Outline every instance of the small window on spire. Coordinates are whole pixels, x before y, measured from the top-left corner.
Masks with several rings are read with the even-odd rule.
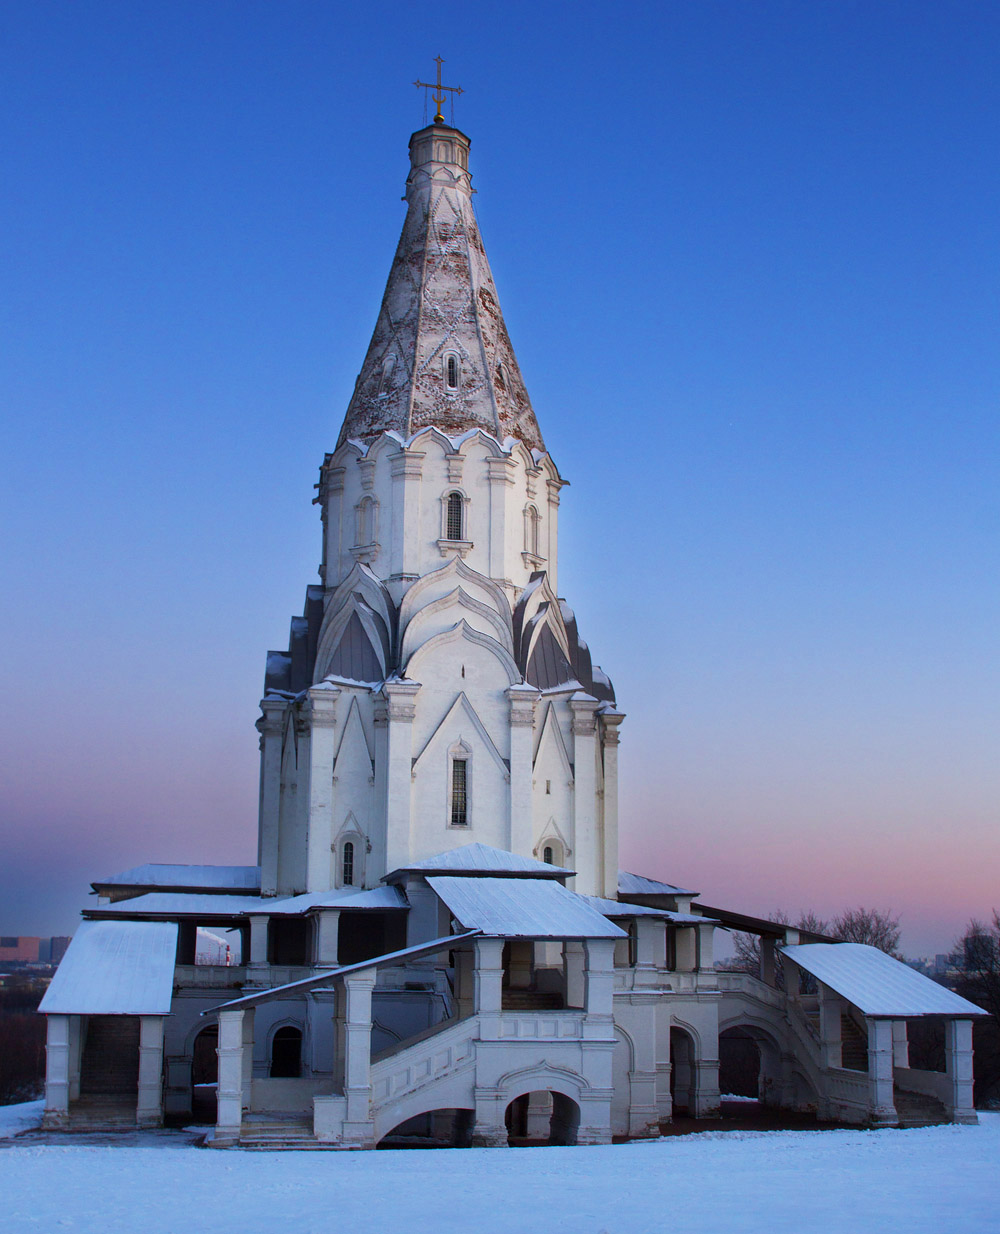
[[[496,384],[500,390],[506,391],[507,387],[506,375],[503,364],[498,362],[496,369]]]
[[[460,372],[458,356],[453,353],[447,355],[445,362],[445,377],[447,389],[451,391],[457,391],[459,387]]]
[[[394,356],[388,356],[383,363],[380,375],[377,395],[381,398],[386,396],[388,392],[389,384],[394,365]]]
[[[450,541],[463,541],[463,527],[464,501],[461,493],[453,492],[448,495],[447,502],[446,525],[446,539]]]

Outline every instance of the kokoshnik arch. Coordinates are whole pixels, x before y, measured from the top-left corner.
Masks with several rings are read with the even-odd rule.
[[[251,867],[145,866],[93,883],[101,899],[87,912],[41,1007],[48,1017],[47,1125],[68,1128],[148,1125],[195,1116],[212,1120],[214,1145],[372,1147],[393,1131],[490,1146],[520,1138],[599,1144],[616,1135],[656,1135],[677,1109],[705,1117],[719,1113],[719,1046],[735,1033],[758,1043],[762,1100],[827,1118],[882,1125],[941,1119],[972,1122],[971,1023],[980,1010],[880,953],[695,903],[693,891],[618,870],[618,740],[623,717],[610,678],[596,665],[558,588],[558,517],[563,479],[548,452],[506,328],[472,204],[468,138],[439,113],[411,138],[406,215],[375,328],[336,444],[321,466],[322,566],[284,650],[269,652],[259,724],[261,759],[258,865]],[[715,971],[711,939],[720,923],[762,935],[760,977]],[[909,1068],[906,1022],[922,1015],[945,1023],[947,1068],[938,1074]],[[204,963],[204,930],[240,938],[238,964]],[[784,988],[774,980],[779,949]]]

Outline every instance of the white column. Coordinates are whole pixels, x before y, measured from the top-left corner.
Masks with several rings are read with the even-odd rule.
[[[140,1016],[140,1031],[137,1118],[137,1125],[141,1127],[161,1126],[163,1119],[163,1050],[164,1016]]]
[[[567,1008],[582,1009],[585,1004],[586,993],[585,980],[585,955],[582,941],[574,940],[566,940],[563,948],[566,997]]]
[[[245,1103],[244,1088],[244,1034],[243,1023],[246,1010],[221,1010],[219,1014],[218,1061],[217,1119],[214,1139],[216,1143],[232,1144],[238,1141],[242,1122],[242,1116]]]
[[[488,572],[491,577],[500,582],[510,581],[511,573],[507,559],[508,517],[508,501],[509,491],[514,485],[515,464],[508,456],[487,458],[487,469],[489,482],[490,506]],[[521,512],[519,510],[513,522],[514,527],[520,527]]]
[[[346,1099],[346,1114],[344,1124],[344,1140],[358,1147],[374,1147],[374,1135],[371,1107],[371,1055],[372,993],[376,978],[375,969],[366,969],[344,977],[345,1012],[344,1017],[344,1095]]]
[[[905,1020],[893,1021],[892,1033],[893,1045],[893,1062],[894,1068],[909,1069],[909,1054],[907,1024]]]
[[[677,927],[675,938],[675,960],[677,972],[695,972],[697,968],[697,938],[696,927],[691,926]]]
[[[416,695],[420,688],[420,683],[408,681],[389,681],[384,684],[376,706],[376,721],[386,724],[386,744],[385,790],[383,800],[386,841],[386,872],[408,865],[411,857],[410,823],[412,783],[412,725],[416,710]]]
[[[596,764],[597,754],[597,742],[595,712],[598,705],[596,698],[579,691],[568,701],[573,714],[572,729],[574,740],[574,806],[575,856],[574,863],[577,873],[573,888],[578,893],[600,895],[604,889],[600,868],[603,863],[603,851],[598,832]]]
[[[265,698],[260,705],[263,713],[256,724],[260,737],[260,750],[261,754],[258,859],[261,869],[261,894],[267,896],[275,895],[277,890],[278,868],[282,740],[287,701]]]
[[[945,1025],[945,1045],[946,1071],[950,1088],[950,1096],[948,1104],[948,1112],[952,1122],[975,1125],[979,1122],[973,1103],[973,1026],[971,1020],[946,1020]]]
[[[533,841],[532,810],[532,792],[534,719],[535,707],[541,693],[527,684],[508,687],[507,694],[510,704],[510,803],[508,848],[511,852],[524,856],[531,856]]]
[[[584,941],[585,963],[585,1003],[586,1019],[584,1029],[585,1038],[613,1034],[614,939],[592,938]]]
[[[819,982],[818,987],[821,1048],[825,1067],[836,1068],[842,1067],[842,1017],[844,1006],[842,999],[829,987]]]
[[[326,891],[330,885],[330,847],[333,835],[333,817],[334,795],[333,770],[336,728],[336,702],[340,692],[338,688],[324,689],[312,688],[309,692],[310,755],[309,764],[309,804],[306,885],[307,891]]]
[[[49,1014],[47,1018],[45,1103],[43,1126],[56,1128],[64,1127],[68,1124],[70,1084],[70,1016]]]
[[[480,1038],[484,1040],[495,1040],[500,1038],[500,1022],[502,1003],[502,962],[503,940],[496,938],[477,938],[473,940],[474,962],[474,1005],[480,1020]]]
[[[546,483],[547,490],[548,524],[547,556],[546,567],[549,582],[554,594],[558,595],[558,510],[560,502],[559,489],[567,482],[550,479]]]
[[[895,1126],[898,1122],[894,1101],[892,1020],[867,1018],[868,1038],[870,1121],[874,1126]]]
[[[322,967],[335,967],[338,963],[339,928],[340,909],[323,909],[315,915],[314,937],[315,965]]]
[[[611,899],[617,898],[618,878],[618,769],[619,727],[626,716],[619,711],[606,711],[601,714],[604,780],[603,803],[603,889],[597,893]]]
[[[250,914],[249,919],[249,956],[247,960],[247,976],[248,984],[265,986],[270,983],[268,957],[268,930],[269,916],[262,914]]]

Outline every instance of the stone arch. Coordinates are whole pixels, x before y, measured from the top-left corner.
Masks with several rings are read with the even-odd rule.
[[[216,1019],[207,1023],[199,1020],[188,1035],[187,1053],[191,1059],[191,1110],[193,1120],[213,1124],[216,1120],[216,1100],[218,1076],[218,1061],[217,1050],[219,1027]]]
[[[421,626],[432,623],[435,615],[456,608],[464,610],[488,628],[481,632],[491,634],[510,654],[514,650],[509,628],[499,613],[492,607],[478,600],[462,587],[458,586],[451,591],[435,599],[413,614],[408,622],[402,640],[400,652],[400,663],[405,665],[418,646],[421,635]]]
[[[305,1026],[303,1022],[293,1017],[286,1017],[272,1023],[268,1028],[266,1039],[266,1053],[268,1076],[276,1078],[295,1078],[301,1075],[305,1041]],[[290,1042],[293,1031],[297,1036],[296,1066],[293,1072],[291,1068],[292,1052],[285,1049],[283,1058],[282,1043]]]
[[[525,1124],[530,1116],[532,1100],[549,1116],[547,1142],[551,1145],[571,1146],[576,1144],[582,1114],[581,1099],[590,1086],[582,1078],[562,1069],[554,1069],[542,1066],[519,1073],[520,1081],[513,1085],[513,1091],[505,1087],[503,1100],[504,1122],[508,1132],[508,1142],[532,1139],[532,1128]],[[528,1080],[528,1075],[534,1075],[534,1080]]]
[[[466,641],[482,648],[490,653],[500,664],[507,676],[509,685],[520,684],[521,677],[516,664],[508,651],[493,638],[471,627],[462,619],[450,629],[432,637],[414,652],[408,664],[401,667],[412,670],[407,676],[420,672],[417,663],[438,648],[451,643]]]
[[[669,1033],[671,1070],[670,1081],[672,1106],[674,1110],[682,1110],[693,1117],[697,1107],[697,1063],[700,1056],[700,1043],[696,1032],[691,1026],[672,1020]]]
[[[782,1067],[781,1063],[782,1051],[781,1044],[770,1028],[762,1025],[752,1017],[736,1015],[719,1025],[720,1086],[723,1091],[745,1096],[756,1096],[764,1105],[780,1105]],[[751,1042],[757,1054],[756,1092],[743,1092],[732,1080],[740,1074],[739,1061],[728,1043]]]
[[[429,602],[424,598],[428,593],[436,593],[443,587],[448,591],[454,590],[449,581],[454,577],[473,598],[489,601],[506,625],[511,622],[511,610],[506,596],[501,587],[490,578],[479,573],[457,556],[452,558],[438,569],[425,575],[409,587],[400,603],[398,624],[401,637],[414,615]]]
[[[612,1132],[616,1135],[629,1135],[631,1097],[631,1074],[634,1069],[635,1049],[634,1043],[629,1033],[617,1023],[614,1028],[615,1046],[612,1058],[612,1084],[614,1092],[612,1102]]]

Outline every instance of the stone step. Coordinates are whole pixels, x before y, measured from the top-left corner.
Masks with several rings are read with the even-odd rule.
[[[900,1127],[916,1127],[942,1125],[949,1121],[945,1107],[939,1100],[928,1095],[898,1088],[894,1088],[894,1102]]]

